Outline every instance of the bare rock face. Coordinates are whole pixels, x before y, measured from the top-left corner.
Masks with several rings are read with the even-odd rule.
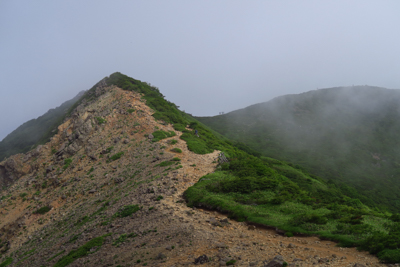
[[[13,183],[22,176],[30,172],[32,168],[30,164],[24,164],[24,157],[20,157],[20,153],[0,163],[0,186],[7,186]]]
[[[283,257],[281,255],[277,255],[279,256],[274,257],[274,259],[265,265],[263,266],[266,267],[282,267],[284,262]]]

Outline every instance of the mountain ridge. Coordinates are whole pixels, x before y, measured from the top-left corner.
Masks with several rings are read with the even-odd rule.
[[[390,227],[394,223],[388,215],[377,213],[357,200],[345,196],[335,187],[291,164],[272,159],[254,157],[235,146],[233,142],[218,136],[188,115],[177,110],[176,105],[167,102],[157,88],[115,72],[96,84],[72,110],[49,142],[23,154],[14,155],[0,163],[0,181],[8,181],[1,192],[0,213],[0,239],[1,265],[60,266],[116,266],[120,265],[185,266],[200,262],[210,266],[267,266],[272,263],[308,266],[329,261],[333,267],[359,263],[381,266],[377,258],[365,252],[331,246],[332,242],[320,240],[316,237],[292,236],[306,226],[309,231],[337,227],[339,240],[353,246],[359,238],[359,229],[379,230],[384,239],[392,230],[383,230],[379,222],[386,222]],[[278,220],[280,228],[272,231],[253,225],[261,219]],[[246,221],[239,218],[247,213],[230,212],[228,202],[232,196],[236,197],[234,207],[249,213]],[[308,212],[292,220],[292,205]],[[393,261],[386,253],[380,256],[382,260]],[[264,207],[271,208],[271,215],[260,211]],[[210,211],[206,209],[221,210],[224,214]],[[323,219],[328,214],[332,222]],[[244,150],[252,151],[242,144]],[[229,160],[219,161],[226,156]],[[255,199],[253,193],[261,197]],[[362,237],[372,235],[367,232]],[[216,201],[225,201],[222,205]]]

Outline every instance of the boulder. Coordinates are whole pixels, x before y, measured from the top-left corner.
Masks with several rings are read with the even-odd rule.
[[[266,267],[282,267],[284,263],[283,257],[280,255],[276,256],[275,258],[265,265],[263,266]]]
[[[209,258],[204,254],[205,255],[199,256],[199,257],[195,259],[194,263],[197,264],[203,264],[209,262]]]

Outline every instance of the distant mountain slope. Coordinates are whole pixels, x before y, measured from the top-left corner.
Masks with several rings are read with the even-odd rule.
[[[83,95],[85,91],[82,91],[72,99],[65,102],[57,108],[51,109],[43,115],[35,119],[30,120],[26,122],[4,138],[0,143],[0,161],[11,155],[19,153],[24,153],[30,150],[34,144],[47,142],[52,135],[54,135],[59,124],[61,124],[67,112]]]
[[[330,179],[340,180],[353,185],[361,192],[378,203],[391,206],[395,210],[400,211],[400,151],[398,147],[400,140],[400,91],[368,86],[323,89],[295,95],[288,95],[276,98],[268,102],[255,105],[223,115],[212,117],[197,117],[197,119],[227,137],[244,143],[267,156],[289,161],[305,167],[314,174]]]

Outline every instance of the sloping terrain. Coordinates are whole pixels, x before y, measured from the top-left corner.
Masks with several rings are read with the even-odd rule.
[[[123,90],[112,85],[102,84],[95,87],[96,97],[77,106],[70,115],[58,128],[58,133],[47,143],[25,154],[17,154],[0,163],[0,180],[5,188],[1,194],[0,212],[1,266],[188,266],[204,262],[204,266],[217,266],[231,264],[242,266],[266,266],[272,262],[282,265],[284,260],[294,266],[352,266],[357,263],[381,266],[376,258],[352,248],[337,248],[332,242],[320,240],[316,237],[287,237],[270,230],[231,220],[222,214],[207,210],[187,207],[182,195],[187,188],[194,185],[200,178],[215,171],[219,162],[219,151],[209,148],[219,143],[202,139],[208,132],[199,130],[201,137],[194,137],[193,128],[183,126],[180,131],[163,120],[156,120],[154,111],[141,93]],[[167,118],[171,113],[157,111],[159,117]]]
[[[400,91],[366,86],[356,86],[352,87],[323,89],[295,95],[289,95],[276,98],[268,102],[258,104],[222,115],[211,117],[197,117],[198,120],[230,139],[242,142],[264,155],[270,157],[291,162],[305,168],[310,172],[323,178],[354,186],[364,197],[358,196],[365,203],[371,206],[388,207],[395,212],[400,212],[400,185],[399,174],[400,152],[397,148],[400,138]],[[349,189],[347,195],[357,197]],[[343,190],[347,190],[344,185]]]
[[[58,126],[65,118],[69,110],[83,95],[85,91],[82,91],[72,99],[65,102],[57,108],[51,109],[43,115],[37,118],[24,123],[11,133],[4,138],[0,143],[0,161],[11,155],[19,153],[24,153],[30,150],[37,144],[43,144],[49,141],[50,137],[55,134]]]

